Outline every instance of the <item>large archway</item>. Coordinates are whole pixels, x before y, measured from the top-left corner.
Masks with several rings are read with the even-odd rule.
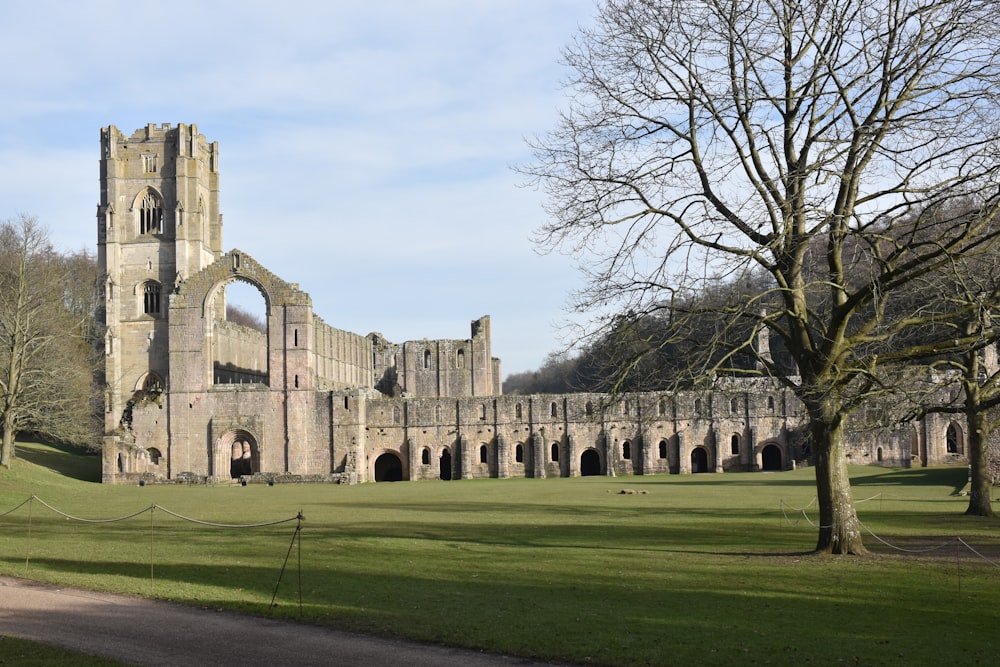
[[[708,453],[705,448],[700,446],[694,448],[691,453],[691,473],[705,473],[709,472],[708,459]]]
[[[439,474],[440,480],[450,481],[452,478],[452,457],[449,449],[445,448],[440,457]]]
[[[591,448],[581,452],[580,469],[581,476],[597,476],[601,475],[601,463],[599,454],[595,449]]]
[[[764,471],[779,471],[783,470],[783,457],[782,452],[779,446],[773,443],[765,445],[761,451],[761,469]]]
[[[375,482],[399,482],[403,481],[403,463],[395,452],[386,452],[375,459]]]
[[[222,283],[212,292],[206,308],[210,330],[212,383],[216,385],[241,384],[269,384],[268,367],[268,307],[266,297],[261,287],[237,275]]]
[[[403,480],[403,473],[402,462],[398,455],[393,452],[385,452],[376,459],[374,466],[374,477],[376,482],[391,482]]]

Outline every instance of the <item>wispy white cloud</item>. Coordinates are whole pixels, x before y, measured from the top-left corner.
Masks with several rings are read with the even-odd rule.
[[[50,0],[11,0],[0,7],[0,59],[13,65],[0,70],[0,128],[0,218],[23,212],[38,214],[60,245],[73,249],[94,244],[99,127],[113,123],[127,134],[151,122],[196,123],[209,140],[220,142],[225,247],[240,247],[312,295],[316,312],[330,324],[362,333],[378,329],[394,341],[425,337],[466,337],[471,319],[492,314],[495,350],[509,372],[535,368],[558,343],[555,327],[576,277],[565,257],[536,255],[528,235],[544,221],[540,194],[520,187],[508,166],[529,158],[524,138],[551,127],[560,101],[558,51],[593,14],[592,3],[579,0],[432,0],[316,1],[180,0],[167,5],[119,0],[73,3]]]

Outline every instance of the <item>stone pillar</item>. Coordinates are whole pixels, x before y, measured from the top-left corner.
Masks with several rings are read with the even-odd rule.
[[[618,476],[618,447],[617,439],[613,440],[605,434],[604,441],[604,449],[606,465],[606,475],[612,477]]]
[[[417,473],[421,468],[418,447],[415,446],[411,438],[406,438],[404,442],[407,452],[409,467],[409,473],[408,478],[411,480],[421,479],[423,477]]]
[[[712,445],[712,449],[714,456],[714,468],[716,473],[722,473],[723,471],[722,462],[723,454],[720,450],[720,432],[718,428],[711,428],[709,431],[710,438]]]
[[[566,461],[563,467],[568,477],[580,477],[580,467],[579,454],[574,434],[567,434],[566,441],[566,448],[565,455]]]
[[[533,478],[540,479],[545,477],[545,446],[544,435],[535,432],[530,438],[533,475]]]
[[[654,469],[654,461],[653,457],[654,447],[650,433],[648,428],[642,428],[640,432],[639,441],[639,445],[640,449],[639,454],[640,469],[634,472],[644,475],[651,474]]]
[[[460,435],[458,441],[459,474],[458,479],[472,479],[472,474],[471,466],[472,464],[472,454],[468,439],[465,435]],[[454,461],[453,466],[454,469]]]
[[[690,474],[690,456],[686,446],[684,434],[680,432],[676,434],[678,445],[678,472],[681,474]]]
[[[496,449],[497,463],[496,461],[497,471],[497,476],[500,480],[509,478],[509,463],[510,459],[509,444],[504,436],[498,434],[496,438],[497,445]]]

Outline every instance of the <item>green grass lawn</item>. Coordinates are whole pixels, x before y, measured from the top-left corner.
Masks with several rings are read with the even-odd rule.
[[[70,520],[33,501],[0,518],[0,570],[3,574],[298,619],[368,632],[586,664],[619,665],[714,665],[757,664],[878,665],[993,664],[1000,645],[1000,521],[963,517],[967,499],[954,495],[965,483],[965,468],[894,470],[852,467],[860,520],[879,538],[867,536],[873,557],[821,557],[810,554],[817,536],[812,470],[779,473],[366,484],[352,487],[327,485],[112,487],[84,481],[99,478],[99,459],[39,445],[21,445],[13,469],[0,472],[0,514],[34,496],[74,516],[97,519],[125,516],[154,505],[158,508],[120,522],[91,524]],[[297,521],[256,529],[225,529],[182,521],[164,510],[211,522],[235,524],[273,521],[305,515],[296,541]],[[275,606],[269,607],[288,555]],[[878,539],[912,550],[898,552]],[[982,558],[960,544],[958,537],[977,550]]]

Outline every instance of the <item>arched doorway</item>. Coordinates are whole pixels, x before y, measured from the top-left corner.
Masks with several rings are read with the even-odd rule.
[[[768,444],[761,450],[761,469],[764,471],[779,471],[783,470],[782,453],[780,447],[774,444]]]
[[[218,476],[224,479],[225,471],[218,468],[228,462],[228,471],[230,479],[237,479],[243,476],[248,476],[261,471],[259,446],[256,438],[248,431],[241,429],[233,429],[225,433],[221,438],[219,443],[220,459],[215,469]]]
[[[439,475],[441,480],[448,481],[452,479],[452,458],[449,449],[445,448],[440,457],[440,471]]]
[[[705,448],[700,446],[694,448],[691,453],[691,473],[705,473],[709,472],[708,461],[708,454]]]
[[[391,482],[403,480],[403,472],[401,459],[394,452],[385,452],[376,459],[374,466],[374,474],[376,482]]]
[[[597,476],[601,475],[601,467],[600,456],[596,450],[591,448],[583,451],[581,455],[580,468],[581,476]]]

